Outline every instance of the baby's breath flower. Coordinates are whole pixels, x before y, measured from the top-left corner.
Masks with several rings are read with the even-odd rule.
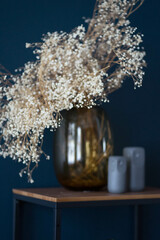
[[[26,48],[33,47],[35,48],[33,52],[36,56],[37,61],[25,63],[24,68],[19,69],[20,74],[14,75],[9,75],[2,70],[0,81],[0,135],[1,142],[0,149],[0,153],[4,158],[9,156],[13,159],[23,163],[25,166],[20,173],[21,177],[25,172],[28,176],[28,182],[33,183],[32,174],[33,170],[37,167],[43,153],[48,160],[51,158],[43,152],[42,146],[44,135],[44,131],[47,127],[52,131],[61,125],[62,116],[60,112],[65,109],[68,110],[74,107],[78,108],[85,107],[90,108],[101,102],[108,102],[108,94],[121,87],[124,80],[129,77],[133,79],[135,87],[141,87],[144,74],[143,68],[145,65],[144,57],[146,53],[141,49],[142,35],[136,32],[137,29],[130,26],[129,16],[137,7],[138,0],[99,0],[92,19],[86,20],[88,27],[87,32],[82,24],[69,33],[61,32],[48,33],[42,37],[42,43],[26,43]],[[141,5],[142,1],[140,1],[139,6]]]

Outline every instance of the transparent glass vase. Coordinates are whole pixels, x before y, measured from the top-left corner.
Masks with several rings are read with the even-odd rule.
[[[112,134],[109,121],[107,116],[101,108],[96,107],[91,109],[83,108],[78,109],[74,108],[68,111],[62,113],[63,118],[61,126],[56,130],[54,140],[54,167],[57,178],[61,185],[67,188],[77,190],[97,190],[107,185],[107,175],[108,157],[113,154],[113,147]]]

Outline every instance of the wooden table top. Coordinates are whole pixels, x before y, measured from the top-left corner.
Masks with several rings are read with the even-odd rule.
[[[121,194],[112,194],[107,192],[107,190],[99,191],[72,191],[62,188],[28,188],[24,189],[14,189],[12,190],[14,194],[16,194],[24,196],[38,199],[53,202],[71,202],[98,201],[127,200],[149,199],[160,199],[160,189],[158,188],[146,188],[144,191],[140,192],[129,192]]]

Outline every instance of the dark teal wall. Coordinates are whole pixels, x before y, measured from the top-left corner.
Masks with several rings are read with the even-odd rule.
[[[146,59],[148,64],[144,81],[143,87],[134,92],[132,81],[126,82],[122,88],[110,96],[110,103],[103,106],[109,114],[114,132],[116,154],[120,154],[123,147],[129,145],[138,145],[146,147],[146,180],[148,185],[156,186],[160,186],[160,150],[159,146],[160,142],[160,53],[160,4],[159,0],[150,1],[146,0],[143,6],[131,17],[133,25],[137,26],[140,32],[145,33],[144,44],[147,55]],[[53,0],[11,0],[0,1],[0,62],[4,65],[11,71],[33,58],[31,51],[24,48],[26,42],[35,42],[40,40],[42,34],[51,31],[62,30],[69,31],[74,27],[82,23],[82,16],[91,16],[94,4],[94,0],[63,0],[59,1]],[[106,240],[110,238],[117,240],[133,240],[133,209],[130,207],[108,207],[110,208],[90,209],[72,209],[63,211],[63,225],[62,240]],[[59,186],[54,173],[51,161],[42,160],[34,174],[35,182],[33,185],[28,184],[26,178],[20,178],[18,174],[22,166],[9,159],[0,159],[0,240],[10,240],[12,232],[12,188],[37,187],[54,187]],[[52,239],[52,230],[53,222],[51,210],[41,207],[30,206],[26,204],[24,208],[21,225],[23,239],[36,240]],[[142,209],[143,215],[141,219],[143,236],[141,240],[156,240],[160,239],[160,231],[159,227],[160,219],[160,206],[147,206]],[[51,133],[46,132],[44,146],[45,150],[53,156],[52,151],[53,142]]]

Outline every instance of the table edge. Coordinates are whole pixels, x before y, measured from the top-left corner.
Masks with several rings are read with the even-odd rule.
[[[26,192],[28,191],[17,189],[12,189],[13,194],[19,195],[23,196],[37,199],[46,201],[55,202],[85,202],[104,201],[117,201],[122,200],[120,201],[133,200],[144,200],[149,199],[147,200],[156,199],[160,199],[160,193],[150,193],[146,194],[138,193],[134,195],[134,197],[133,199],[133,195],[117,194],[113,194],[110,196],[94,196],[90,197],[86,196],[78,197],[62,197],[64,198],[46,196],[42,194],[36,193]]]

